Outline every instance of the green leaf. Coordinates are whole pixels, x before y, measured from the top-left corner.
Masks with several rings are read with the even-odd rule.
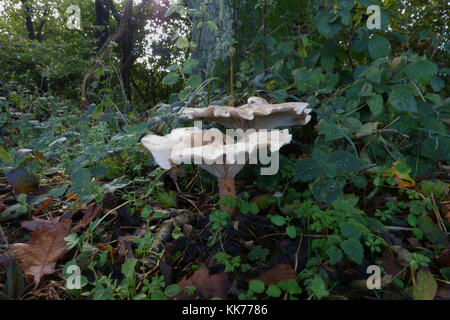
[[[341,250],[338,248],[334,246],[332,246],[328,248],[326,252],[328,256],[330,259],[330,263],[333,265],[337,263],[343,258],[343,254]]]
[[[295,170],[294,179],[293,177],[294,182],[299,181],[306,182],[311,181],[325,173],[324,166],[324,162],[328,161],[328,156],[324,153],[318,150],[314,150],[312,156],[307,158],[301,159],[297,162]]]
[[[415,62],[407,65],[405,69],[405,74],[414,80],[425,84],[431,81],[432,78],[437,74],[438,70],[437,65],[429,61],[425,58],[421,58]]]
[[[323,178],[316,182],[311,185],[311,187],[314,198],[318,201],[324,202],[328,206],[332,204],[342,193],[345,182],[335,180],[331,179]]]
[[[316,274],[311,280],[309,280],[308,288],[318,299],[322,299],[324,297],[329,295],[329,293],[327,289],[326,288],[326,284],[322,278],[321,276]]]
[[[351,41],[351,49],[356,52],[363,52],[367,47],[369,42],[368,37],[369,34],[367,28],[362,27],[358,29],[357,29],[352,36]]]
[[[179,79],[179,74],[176,72],[171,72],[164,77],[162,81],[162,84],[169,85],[169,86],[173,85],[177,83]]]
[[[384,37],[380,36],[374,36],[369,40],[368,49],[369,53],[372,58],[376,60],[376,59],[383,58],[388,56],[391,50],[391,48],[389,40]]]
[[[133,258],[129,258],[131,259],[127,259],[122,265],[122,267],[121,269],[122,273],[125,277],[130,278],[134,275],[135,275],[135,268],[137,264],[137,259]]]
[[[345,151],[336,151],[338,152],[333,152],[330,156],[329,160],[331,164],[333,164],[336,168],[336,173],[341,174],[345,173],[350,174],[361,169],[363,165],[362,161],[357,158],[352,154]]]
[[[405,111],[413,113],[417,113],[417,104],[415,99],[413,95],[409,92],[408,88],[400,86],[395,86],[389,95],[389,102],[396,112],[401,112]]]
[[[174,297],[180,293],[181,289],[179,285],[177,284],[171,284],[165,288],[164,293],[166,297]]]
[[[297,235],[297,231],[295,227],[296,226],[289,226],[286,228],[286,232],[288,236],[292,239],[295,239]]]
[[[340,31],[341,27],[341,24],[337,22],[330,22],[334,18],[334,14],[331,12],[326,11],[322,11],[316,16],[315,21],[317,21],[316,26],[317,29],[320,34],[327,39],[329,39],[336,35]]]
[[[188,74],[190,75],[198,65],[199,63],[199,61],[195,59],[189,59],[184,62],[182,71],[184,74]]]
[[[337,0],[338,9],[344,10],[348,11],[352,9],[354,5],[355,0]]]
[[[430,83],[430,85],[435,92],[439,92],[440,91],[445,87],[445,83],[444,82],[440,77],[436,76],[434,77],[433,77]]]
[[[448,246],[448,237],[435,225],[431,219],[431,218],[426,215],[422,215],[418,217],[418,225],[420,229],[424,234],[426,238],[433,242],[436,245]]]
[[[7,163],[11,162],[12,159],[11,156],[4,148],[0,147],[0,157],[3,161]]]
[[[178,36],[175,46],[180,49],[184,49],[189,47],[189,42],[187,38],[185,37],[180,36],[179,38]]]
[[[363,259],[363,251],[364,253],[363,247],[360,241],[354,238],[350,238],[350,239],[344,241],[341,246],[345,254],[353,261],[358,264],[361,264]]]
[[[283,217],[279,215],[275,215],[271,216],[270,220],[274,225],[278,226],[282,226],[286,223],[286,219]]]
[[[361,233],[356,227],[354,224],[348,222],[344,222],[339,225],[342,234],[347,238],[354,238],[359,240],[361,237]]]
[[[423,192],[426,196],[431,196],[431,193],[432,194],[439,197],[445,193],[448,192],[449,188],[449,184],[443,182],[439,180],[433,181],[427,180],[425,180],[421,182],[420,186]]]
[[[281,296],[281,291],[278,287],[278,286],[272,284],[267,288],[266,293],[268,296],[276,298]]]
[[[25,279],[21,268],[17,260],[14,259],[7,269],[6,274],[6,280],[4,290],[8,296],[10,298],[15,300],[19,299],[22,295],[25,283]]]
[[[273,94],[274,98],[279,102],[281,102],[285,100],[287,96],[287,91],[284,89],[280,89],[273,92]]]
[[[198,75],[193,75],[187,80],[186,84],[191,87],[191,88],[196,89],[202,84],[202,78]]]
[[[446,281],[450,281],[450,267],[444,267],[446,268],[441,268],[440,271],[441,274]]]
[[[260,280],[253,280],[249,282],[249,290],[250,290],[255,293],[259,294],[264,292],[265,288],[265,287],[264,283]]]
[[[208,27],[212,30],[216,30],[218,29],[217,24],[213,21],[211,20],[207,22]]]
[[[377,94],[374,94],[367,102],[369,107],[374,117],[375,117],[382,113],[383,109],[383,99],[381,95]]]
[[[434,300],[437,290],[437,283],[430,271],[421,269],[417,274],[416,280],[416,284],[413,288],[412,292],[412,296],[414,300]]]

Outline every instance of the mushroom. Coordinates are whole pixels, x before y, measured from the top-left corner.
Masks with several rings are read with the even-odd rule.
[[[273,157],[283,145],[290,143],[292,137],[288,130],[274,130],[270,131],[264,130],[257,131],[253,130],[236,130],[233,135],[225,135],[219,130],[214,128],[207,130],[203,130],[196,127],[175,129],[167,136],[149,135],[145,136],[142,140],[143,145],[151,152],[156,162],[164,169],[169,169],[174,165],[184,163],[195,163],[218,178],[219,196],[223,198],[228,195],[236,196],[235,185],[235,175],[248,163],[255,164],[257,159],[257,152],[262,159],[263,151],[270,149]],[[228,210],[225,206],[221,205],[221,211]]]
[[[308,114],[312,111],[308,107],[308,103],[292,102],[277,104],[269,104],[265,99],[258,97],[250,97],[247,104],[239,107],[219,106],[211,106],[204,108],[185,108],[180,116],[185,119],[196,120],[204,120],[215,121],[227,127],[234,128],[240,128],[245,130],[250,128],[257,129],[272,129],[278,127],[282,127],[296,125],[306,125],[312,117]]]

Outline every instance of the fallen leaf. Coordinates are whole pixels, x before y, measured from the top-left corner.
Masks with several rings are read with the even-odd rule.
[[[416,279],[416,284],[412,292],[412,296],[414,300],[433,300],[436,295],[437,289],[437,283],[430,271],[426,269],[421,269],[418,273]]]
[[[442,208],[443,212],[443,214],[448,223],[450,223],[450,203],[445,203],[447,204],[443,204]]]
[[[70,193],[66,196],[66,201],[70,200],[73,201],[77,200],[78,195],[72,192]]]
[[[181,288],[181,293],[176,297],[179,299],[185,299],[184,292],[186,287],[191,286],[195,286],[196,292],[201,294],[207,299],[211,299],[215,297],[218,297],[222,299],[227,299],[227,293],[231,285],[227,274],[225,273],[210,275],[208,267],[203,267],[195,272],[189,279],[184,278],[178,283]]]
[[[36,215],[38,214],[46,208],[47,208],[50,203],[54,200],[53,198],[49,198],[45,200],[41,206],[42,207],[37,208],[33,214]]]
[[[408,174],[410,173],[412,169],[406,166],[403,162],[399,161],[393,163],[393,166],[384,172],[385,177],[386,176],[394,176],[394,178],[399,187],[404,188],[406,188],[411,187],[415,185],[415,180]]]
[[[22,222],[21,225],[24,228],[31,231],[34,231],[39,228],[46,227],[50,227],[58,223],[60,219],[60,217],[56,217],[50,220],[47,220],[36,218],[32,220]]]
[[[65,252],[66,242],[64,238],[69,234],[71,220],[67,220],[50,227],[43,227],[34,231],[28,243],[18,243],[11,246],[16,258],[21,261],[21,265],[22,269],[27,276],[33,276],[36,287],[40,282],[42,276],[54,273],[57,260],[62,257]]]
[[[277,285],[281,281],[296,280],[297,274],[290,264],[286,264],[278,264],[274,267],[261,273],[259,277],[253,280],[260,280],[267,286],[272,285]]]
[[[100,250],[109,252],[111,251],[113,255],[115,255],[117,250],[113,248],[109,245],[101,243],[97,243],[95,246],[100,249]]]
[[[7,174],[7,181],[12,187],[15,192],[20,194],[21,193],[26,194],[34,191],[38,188],[39,184],[39,180],[36,176],[22,168],[14,169]]]
[[[71,232],[77,232],[86,227],[94,220],[100,210],[100,207],[95,205],[96,204],[91,204],[87,209],[83,210],[84,214],[82,219],[71,229]]]

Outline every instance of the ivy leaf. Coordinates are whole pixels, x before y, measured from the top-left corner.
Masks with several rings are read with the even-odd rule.
[[[406,87],[397,86],[392,89],[389,95],[389,102],[396,112],[400,112],[405,111],[413,113],[417,113],[417,104],[415,99]]]
[[[373,36],[369,41],[368,45],[368,49],[370,56],[374,59],[376,59],[383,58],[388,56],[391,50],[391,48],[389,40],[384,37],[380,36]]]
[[[374,94],[367,102],[369,107],[374,117],[378,116],[383,110],[383,99],[381,95],[377,94]]]
[[[353,261],[358,264],[362,264],[363,255],[363,251],[364,253],[363,247],[360,242],[360,241],[354,238],[350,238],[350,239],[344,241],[341,246],[345,254]]]
[[[329,179],[324,178],[312,184],[311,188],[314,198],[318,201],[324,202],[328,206],[332,204],[342,193],[345,182]]]

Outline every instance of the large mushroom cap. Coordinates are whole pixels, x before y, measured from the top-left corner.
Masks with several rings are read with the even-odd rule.
[[[266,151],[276,152],[284,145],[290,143],[292,137],[288,130],[275,130],[271,131],[261,130],[262,131],[249,130],[235,141],[234,137],[225,135],[217,129],[202,130],[198,128],[188,128],[176,129],[166,136],[148,135],[141,140],[146,148],[150,150],[156,162],[164,169],[168,169],[176,164],[186,163],[193,163],[198,164],[203,168],[217,177],[233,177],[240,171],[250,158],[255,159],[259,150],[262,149]]]
[[[307,103],[292,102],[277,104],[269,104],[265,99],[257,97],[251,97],[245,105],[236,108],[227,106],[210,106],[206,108],[185,108],[181,116],[183,118],[193,120],[206,120],[218,122],[227,127],[246,129],[271,129],[281,127],[296,125],[305,125],[310,121],[311,117],[308,113],[312,112]]]

